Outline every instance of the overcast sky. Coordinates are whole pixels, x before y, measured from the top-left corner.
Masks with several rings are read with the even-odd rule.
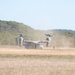
[[[35,29],[45,30],[52,29],[68,29],[75,30],[75,0],[0,0],[0,20],[13,21],[21,22]]]

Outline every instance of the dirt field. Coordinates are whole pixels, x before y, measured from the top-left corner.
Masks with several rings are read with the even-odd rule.
[[[24,47],[20,47],[10,46],[11,47],[7,46],[1,46],[0,49],[0,54],[10,54],[23,55],[75,55],[75,49],[73,48],[68,49],[70,48],[57,48],[55,49],[51,48],[37,49],[25,49]]]
[[[66,49],[68,48],[64,49],[46,49],[40,50],[28,49],[16,47],[8,47],[4,46],[6,47],[0,47],[0,75],[75,75],[75,49]],[[16,57],[12,55],[16,55],[18,57]],[[24,56],[25,55],[27,56]]]

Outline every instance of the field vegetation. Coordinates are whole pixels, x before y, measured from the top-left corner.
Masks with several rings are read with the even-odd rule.
[[[69,56],[31,56],[27,55],[29,56],[26,56],[22,55],[24,56],[20,55],[0,55],[0,75],[75,75],[75,55],[74,57],[72,56],[73,57]]]
[[[52,35],[52,39],[50,45],[51,47],[55,46],[56,47],[75,47],[75,31],[71,30],[62,30],[60,29],[56,30],[58,29],[50,30],[45,30],[47,31],[43,30],[36,30],[30,27],[29,26],[22,23],[17,22],[13,21],[1,21],[0,19],[0,45],[16,45],[16,38],[20,37],[19,36],[19,34],[23,34],[24,37],[28,37],[29,40],[45,40],[46,36],[45,38],[45,34],[47,34],[47,33]]]

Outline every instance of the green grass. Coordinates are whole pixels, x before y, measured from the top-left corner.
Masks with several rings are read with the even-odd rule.
[[[33,58],[38,59],[39,58],[44,59],[42,58],[51,59],[53,58],[54,59],[75,59],[75,56],[71,55],[22,55],[10,54],[0,54],[0,58]]]

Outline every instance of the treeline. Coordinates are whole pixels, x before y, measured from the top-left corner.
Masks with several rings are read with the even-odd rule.
[[[39,31],[32,28],[27,25],[25,25],[25,24],[13,21],[1,21],[0,19],[0,44],[3,45],[15,45],[15,41],[17,37],[18,39],[20,33],[21,34],[25,37],[28,37],[29,40],[42,40],[42,34],[41,33],[43,32],[39,32]]]
[[[34,40],[45,40],[45,34],[47,34],[47,33],[52,35],[52,39],[50,45],[52,48],[53,46],[60,47],[75,47],[75,31],[69,30],[60,30],[62,29],[58,30],[54,29],[55,30],[46,30],[48,31],[40,30],[36,30],[30,27],[29,26],[22,23],[17,22],[13,21],[1,21],[0,19],[0,45],[15,45],[15,41],[17,37],[18,39],[19,35],[19,34],[23,34],[24,38],[26,36],[29,38],[27,39]]]

